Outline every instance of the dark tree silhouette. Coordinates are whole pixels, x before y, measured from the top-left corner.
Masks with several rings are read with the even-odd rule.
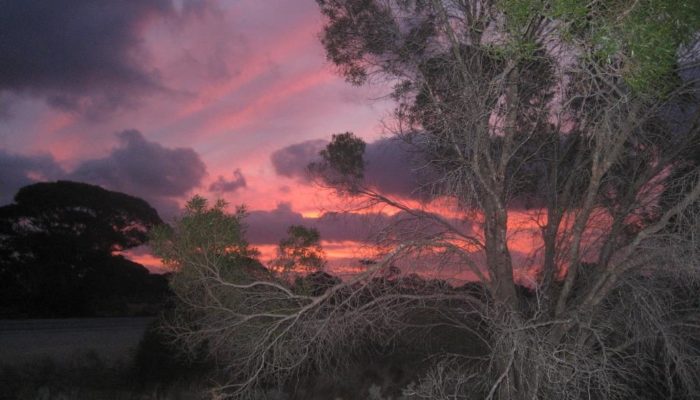
[[[309,228],[298,225],[293,225],[288,228],[288,236],[280,241],[278,249],[278,254],[277,258],[273,263],[274,268],[284,274],[294,271],[314,272],[322,270],[326,265],[325,255],[320,244],[320,234],[318,230],[314,228]]]
[[[106,190],[94,185],[65,181],[32,184],[23,188],[16,194],[14,203],[0,208],[0,315],[21,316],[87,316],[105,309],[115,312],[115,306],[124,308],[126,302],[148,294],[156,296],[164,293],[166,286],[164,277],[151,276],[145,268],[114,253],[144,244],[151,227],[162,223],[158,213],[144,200],[121,193]]]

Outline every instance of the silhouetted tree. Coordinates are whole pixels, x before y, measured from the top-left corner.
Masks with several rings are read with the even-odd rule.
[[[151,276],[144,267],[113,253],[133,248],[146,242],[149,229],[162,222],[156,211],[144,200],[121,193],[106,190],[94,185],[65,181],[32,184],[19,190],[12,204],[0,208],[0,296],[2,313],[38,316],[76,316],[93,314],[96,309],[104,306],[113,307],[131,298],[148,293],[161,296],[166,289],[164,278]]]
[[[322,270],[326,264],[324,252],[320,244],[320,234],[318,230],[314,228],[309,228],[298,225],[293,225],[288,228],[288,236],[280,241],[277,252],[277,257],[273,263],[273,267],[283,274],[294,272],[314,272]]]

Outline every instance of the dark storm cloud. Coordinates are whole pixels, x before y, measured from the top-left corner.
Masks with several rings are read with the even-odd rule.
[[[423,167],[420,161],[420,157],[415,147],[400,140],[392,139],[381,139],[367,145],[365,152],[365,181],[383,193],[407,198],[412,197],[417,197],[422,185],[426,182]]]
[[[171,0],[0,0],[0,90],[41,96],[54,107],[83,112],[96,117],[115,108],[129,103],[141,95],[165,89],[160,84],[157,71],[147,66],[142,35],[150,22],[160,18],[171,18],[181,24],[183,14],[196,11],[205,5],[205,1],[186,1],[179,11]]]
[[[378,235],[385,239],[386,228],[391,227],[390,231],[394,239],[398,240],[408,237],[414,238],[418,235],[432,235],[443,230],[440,225],[424,218],[418,219],[404,213],[389,215],[381,213],[364,214],[350,213],[326,213],[317,218],[305,217],[292,209],[291,205],[287,203],[281,203],[274,211],[251,211],[246,220],[248,227],[247,236],[251,243],[258,244],[277,244],[286,234],[289,225],[301,225],[318,229],[323,241],[334,242],[352,241],[359,242],[370,242],[376,239]],[[471,231],[470,225],[464,221],[452,220],[446,220],[465,234]]]
[[[146,197],[177,197],[185,195],[194,188],[199,186],[206,173],[206,167],[196,152],[190,148],[166,148],[158,143],[147,141],[138,130],[127,130],[118,134],[121,144],[106,157],[82,162],[70,175],[70,179],[97,184],[115,190]]]
[[[40,181],[58,179],[65,175],[65,171],[56,163],[52,156],[48,155],[27,156],[23,155],[9,153],[4,150],[0,149],[0,206],[11,202],[18,189],[24,186]]]
[[[209,188],[209,191],[218,192],[233,192],[239,189],[248,186],[245,178],[241,172],[240,169],[236,169],[233,173],[233,177],[229,180],[225,179],[223,176],[219,176],[216,182],[212,183]]]
[[[417,198],[423,182],[426,182],[427,175],[423,172],[419,154],[414,147],[399,140],[391,139],[381,139],[367,144],[364,155],[365,165],[365,182],[384,194],[389,195],[394,195],[406,198]],[[310,140],[285,147],[274,152],[271,156],[271,160],[277,174],[285,177],[296,178],[303,182],[308,182],[307,166],[312,162],[319,160],[319,152],[329,143],[324,140]]]
[[[370,225],[374,228],[375,224],[368,224],[372,219],[376,223],[387,223],[382,215],[365,216],[343,213],[328,213],[318,218],[307,218],[292,209],[290,203],[282,203],[273,211],[251,211],[245,221],[249,227],[247,236],[252,243],[259,244],[277,244],[286,234],[289,225],[300,225],[317,228],[323,240],[332,242],[347,241],[362,241],[367,240],[370,233]]]
[[[269,211],[251,211],[245,221],[248,227],[247,236],[248,240],[252,243],[259,244],[274,244],[284,237],[287,229],[291,225],[303,225],[308,226],[308,223],[300,213],[293,211],[289,203],[280,203],[275,210]]]
[[[196,152],[189,148],[167,148],[157,143],[146,140],[140,132],[135,130],[127,130],[117,134],[121,143],[105,157],[81,162],[72,172],[67,172],[49,155],[31,156],[12,154],[0,149],[0,205],[9,203],[19,188],[35,182],[63,179],[99,185],[107,189],[122,192],[145,199],[165,217],[175,216],[179,211],[177,199],[186,195],[193,189],[200,186],[206,174],[206,167]]]

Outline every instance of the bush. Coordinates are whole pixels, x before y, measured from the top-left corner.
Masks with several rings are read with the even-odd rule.
[[[207,359],[202,353],[195,357],[185,354],[176,347],[161,327],[160,323],[156,321],[147,328],[135,354],[131,371],[133,379],[142,388],[157,385],[167,385],[177,382],[194,382],[202,379],[213,372],[213,363]]]

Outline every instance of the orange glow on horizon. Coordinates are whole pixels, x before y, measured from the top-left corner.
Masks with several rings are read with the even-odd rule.
[[[138,254],[134,253],[133,251],[127,250],[128,251],[118,252],[114,255],[121,255],[130,260],[134,262],[142,265],[149,270],[152,274],[161,274],[169,272],[168,268],[163,264],[160,258],[150,253]]]
[[[513,257],[513,272],[516,282],[530,287],[535,285],[541,268],[543,241],[541,234],[547,220],[546,210],[515,210],[508,213],[508,246]],[[367,267],[360,264],[360,259],[374,259],[380,250],[368,242],[347,240],[343,241],[322,240],[321,244],[328,261],[327,271],[335,275],[344,276],[356,274],[365,271]],[[435,268],[432,264],[418,263],[411,264],[410,257],[407,265],[401,266],[405,274],[416,273],[426,279],[442,279],[452,282],[470,282],[479,280],[466,265],[450,262]],[[584,235],[582,253],[584,260],[596,258],[598,245],[595,240],[609,228],[610,218],[606,213],[597,213],[592,216]],[[165,273],[167,269],[158,258],[152,255],[126,251],[121,254],[135,262],[140,263],[154,273]],[[260,252],[259,261],[268,266],[276,258],[278,245],[274,244],[259,244],[250,244]],[[324,213],[320,211],[310,211],[302,213],[305,218],[316,219],[323,217]],[[573,222],[573,215],[563,218],[561,230],[570,229]],[[485,262],[483,253],[472,251],[476,263],[481,265]],[[476,236],[483,236],[480,232],[480,226],[478,222],[473,228]],[[565,275],[565,266],[560,266]],[[370,211],[363,210],[360,214]]]

